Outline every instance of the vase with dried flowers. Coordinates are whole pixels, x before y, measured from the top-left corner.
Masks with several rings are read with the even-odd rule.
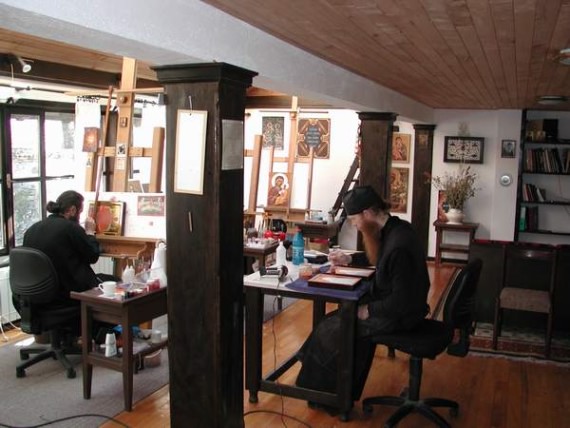
[[[450,172],[446,172],[441,176],[432,176],[429,181],[435,188],[444,192],[449,209],[447,216],[450,223],[461,223],[463,218],[463,211],[465,202],[469,199],[474,196],[479,189],[476,185],[477,178],[477,174],[471,171],[471,167],[461,167],[458,171]]]

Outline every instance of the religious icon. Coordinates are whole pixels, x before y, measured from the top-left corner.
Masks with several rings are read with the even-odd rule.
[[[91,153],[97,152],[99,141],[99,128],[95,127],[84,127],[83,149],[82,147],[83,152],[93,152]]]
[[[288,178],[286,173],[275,173],[271,178],[271,185],[268,192],[268,197],[267,206],[282,206],[286,207],[288,205],[290,188]]]

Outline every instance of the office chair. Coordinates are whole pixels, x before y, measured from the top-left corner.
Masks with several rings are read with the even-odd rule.
[[[20,358],[27,361],[16,367],[16,377],[25,377],[25,369],[50,357],[59,360],[66,370],[68,378],[74,378],[77,374],[65,354],[76,354],[80,353],[78,349],[71,349],[69,335],[71,326],[78,325],[80,317],[80,307],[50,307],[49,303],[53,301],[59,289],[59,282],[57,273],[49,257],[39,250],[26,247],[14,248],[10,253],[10,263],[9,280],[15,306],[21,317],[20,328],[27,333],[37,335],[49,331],[51,338],[51,343],[49,347],[27,348],[20,350]],[[38,354],[30,359],[30,354]]]
[[[409,366],[409,385],[406,392],[399,396],[386,396],[370,397],[363,400],[363,410],[367,413],[372,413],[372,405],[376,404],[398,406],[398,408],[385,423],[384,428],[395,427],[405,416],[415,411],[421,414],[435,423],[440,427],[450,427],[447,421],[432,409],[432,407],[449,407],[451,416],[457,416],[460,404],[451,400],[440,398],[429,398],[419,399],[422,376],[423,358],[434,359],[446,349],[449,354],[464,357],[468,352],[470,343],[469,338],[472,331],[473,313],[473,304],[475,300],[475,292],[483,262],[479,259],[474,259],[465,266],[456,276],[448,293],[443,310],[443,321],[432,319],[426,319],[415,329],[411,331],[377,335],[372,338],[373,343],[385,345],[410,355]],[[458,339],[454,342],[454,334],[456,329],[460,330]]]

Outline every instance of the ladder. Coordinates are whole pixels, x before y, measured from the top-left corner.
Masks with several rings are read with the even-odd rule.
[[[333,218],[335,218],[341,208],[343,198],[347,192],[351,187],[354,183],[358,182],[359,178],[358,178],[357,174],[360,164],[360,160],[359,155],[356,155],[350,168],[343,184],[339,192],[336,200],[331,210],[332,212]],[[344,209],[341,215],[342,221],[345,218]]]

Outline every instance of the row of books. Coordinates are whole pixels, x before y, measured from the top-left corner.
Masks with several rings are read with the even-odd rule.
[[[539,229],[538,206],[522,206],[520,211],[519,226],[519,231],[535,231]]]
[[[528,202],[543,202],[547,201],[546,196],[546,191],[544,188],[540,188],[530,183],[524,183],[522,187],[522,197],[523,201]]]
[[[525,149],[524,167],[526,172],[557,173],[570,173],[570,149],[544,148],[536,148],[534,149]]]

